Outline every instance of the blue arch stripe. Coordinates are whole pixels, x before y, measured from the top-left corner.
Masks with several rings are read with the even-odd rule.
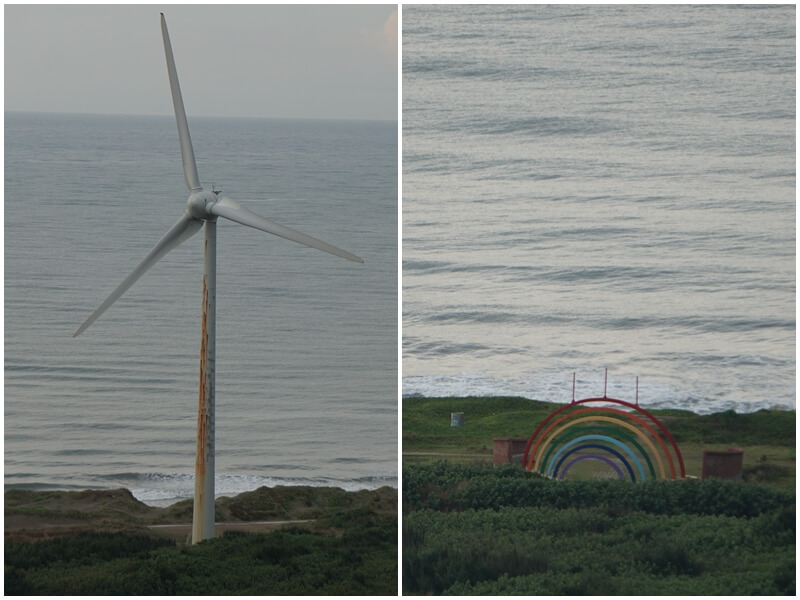
[[[553,467],[560,454],[576,444],[587,441],[601,441],[609,443],[627,454],[634,461],[641,476],[641,481],[646,481],[646,477],[642,463],[639,459],[628,447],[617,440],[608,436],[596,434],[592,434],[579,437],[572,440],[560,448],[558,450],[551,459],[545,472],[548,476],[553,476]]]

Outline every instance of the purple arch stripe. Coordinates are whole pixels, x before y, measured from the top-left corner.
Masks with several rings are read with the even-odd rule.
[[[605,456],[597,454],[585,454],[575,458],[566,465],[561,471],[559,477],[560,481],[564,479],[567,472],[574,464],[580,461],[588,459],[597,459],[606,463],[612,467],[617,474],[619,478],[624,479],[625,477],[622,471],[612,460]]]
[[[632,482],[636,482],[637,480],[632,467],[625,457],[621,453],[614,449],[604,445],[591,443],[583,444],[571,449],[562,456],[552,471],[552,476],[556,477],[561,468],[561,466],[569,456],[583,449],[598,449],[614,455],[618,459],[623,463],[628,472]],[[550,473],[549,468],[547,473]]]

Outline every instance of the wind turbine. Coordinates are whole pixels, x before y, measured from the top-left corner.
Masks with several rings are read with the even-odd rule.
[[[185,180],[190,192],[185,213],[155,246],[136,268],[115,288],[107,298],[86,320],[72,336],[77,337],[99,317],[148,270],[165,255],[199,231],[205,224],[205,231],[200,378],[198,410],[192,543],[214,537],[214,471],[215,363],[216,221],[220,217],[362,264],[361,258],[307,235],[263,218],[248,210],[232,199],[219,196],[220,190],[203,190],[199,179],[165,17],[161,12],[161,27],[173,104],[177,122]]]

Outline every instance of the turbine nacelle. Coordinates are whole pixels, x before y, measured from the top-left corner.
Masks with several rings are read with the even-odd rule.
[[[187,213],[194,218],[202,220],[216,220],[217,216],[211,212],[212,207],[217,203],[218,197],[216,193],[212,191],[201,190],[190,195],[187,202]]]

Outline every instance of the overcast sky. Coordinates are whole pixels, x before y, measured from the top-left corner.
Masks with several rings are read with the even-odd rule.
[[[397,5],[245,5],[231,6],[209,5],[5,5],[5,110],[114,114],[169,115],[172,109],[158,12],[165,12],[187,114],[191,116],[237,116],[295,118],[396,119],[398,111],[397,32]]]

